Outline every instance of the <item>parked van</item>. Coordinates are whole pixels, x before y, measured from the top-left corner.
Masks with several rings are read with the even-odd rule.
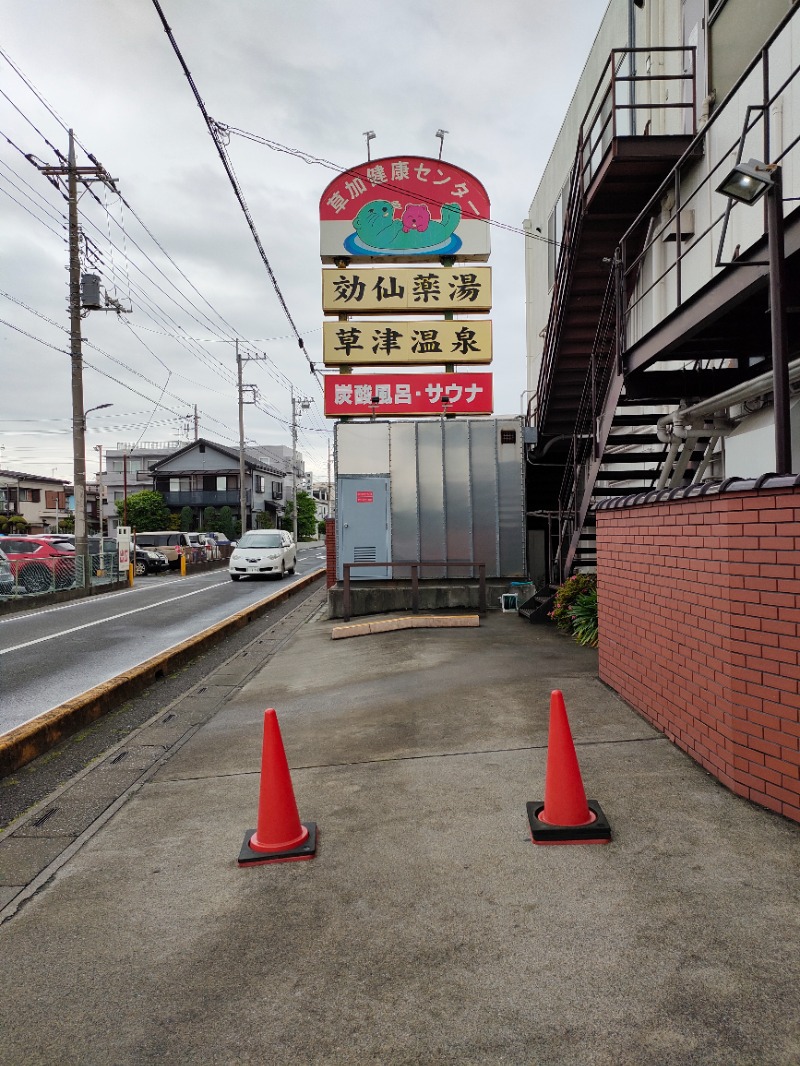
[[[178,531],[149,531],[136,534],[136,545],[140,548],[149,548],[156,549],[165,555],[171,568],[176,570],[180,565],[180,555],[194,546],[190,538],[194,535]]]

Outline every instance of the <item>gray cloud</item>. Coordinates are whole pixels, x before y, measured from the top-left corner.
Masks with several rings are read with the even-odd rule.
[[[459,6],[410,0],[405,3],[259,0],[162,0],[166,15],[212,117],[347,167],[364,161],[364,129],[376,130],[372,156],[438,153],[437,127],[448,129],[444,158],[475,173],[488,189],[495,219],[518,227],[535,189],[605,6],[604,0],[463,1]],[[286,423],[290,407],[283,376],[319,402],[302,429],[301,444],[311,467],[324,474],[327,445],[320,393],[290,332],[185,79],[151,3],[116,0],[39,0],[34,4],[0,0],[4,29],[2,46],[115,178],[132,206],[182,269],[225,319],[275,361],[278,371],[249,363],[245,375]],[[127,301],[127,277],[136,285],[131,316],[93,313],[84,321],[86,339],[150,380],[144,381],[87,345],[85,359],[124,384],[85,368],[85,407],[111,401],[115,408],[90,416],[87,446],[89,470],[93,470],[92,445],[136,438],[156,407],[146,439],[176,438],[180,423],[155,405],[171,369],[164,405],[183,416],[198,404],[204,434],[232,440],[238,432],[232,343],[179,342],[163,333],[199,339],[230,332],[170,265],[129,212],[124,212],[127,239],[85,193],[80,203],[85,231],[99,250],[106,287]],[[313,358],[322,361],[317,206],[332,172],[234,136],[228,150],[279,282]],[[0,419],[3,464],[71,477],[69,358],[0,325],[4,375]],[[48,219],[52,233],[6,196],[0,195],[4,269],[0,288],[58,323],[51,325],[1,297],[0,318],[66,350],[67,255],[59,223]],[[525,382],[524,237],[493,231],[496,410],[516,412]],[[56,191],[4,141],[0,146],[0,191],[14,195],[35,214],[38,208],[8,184],[13,179],[41,206],[62,215],[67,207]],[[0,58],[0,86],[54,145],[66,152],[66,134]],[[36,131],[0,97],[0,128],[24,150],[50,162],[53,154]],[[266,443],[289,443],[287,426],[248,406],[247,437]],[[199,309],[198,315],[133,245],[134,239]],[[113,218],[122,218],[113,196],[105,197]]]

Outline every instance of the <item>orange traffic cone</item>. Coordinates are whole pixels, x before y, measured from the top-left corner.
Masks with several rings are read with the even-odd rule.
[[[316,849],[317,828],[315,823],[300,823],[286,756],[275,710],[270,708],[264,712],[264,726],[257,829],[247,831],[238,860],[240,866],[313,859]]]
[[[550,717],[544,803],[529,802],[526,806],[534,844],[607,843],[611,838],[611,828],[597,801],[587,801],[566,711],[562,691],[554,690],[551,694]]]

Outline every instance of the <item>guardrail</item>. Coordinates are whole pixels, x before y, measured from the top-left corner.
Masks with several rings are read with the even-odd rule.
[[[350,572],[352,568],[360,569],[366,567],[402,567],[411,569],[411,585],[412,613],[419,613],[419,568],[426,567],[448,568],[452,567],[467,568],[478,571],[479,606],[478,611],[480,615],[486,615],[486,564],[473,562],[469,560],[400,561],[375,562],[343,563],[343,621],[349,621],[351,614],[351,579]]]

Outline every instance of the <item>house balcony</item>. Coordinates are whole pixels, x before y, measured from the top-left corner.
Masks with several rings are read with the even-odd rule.
[[[167,492],[162,493],[167,506],[172,509],[179,509],[185,506],[203,508],[211,506],[216,507],[228,506],[238,511],[240,501],[238,490],[214,491],[190,490],[191,491]],[[246,490],[246,502],[249,507],[251,503],[251,491]]]

